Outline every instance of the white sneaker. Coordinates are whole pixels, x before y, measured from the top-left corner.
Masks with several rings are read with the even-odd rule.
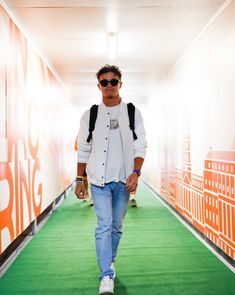
[[[113,272],[113,279],[115,279],[116,275],[115,267],[113,261],[110,266],[110,267]]]
[[[89,205],[92,207],[93,205],[93,201],[91,197]]]
[[[100,295],[113,295],[114,293],[114,281],[107,275],[108,276],[104,276],[100,283],[99,292]]]
[[[130,206],[134,208],[137,207],[137,202],[135,198],[131,198],[133,199],[130,199],[129,204],[132,205]]]

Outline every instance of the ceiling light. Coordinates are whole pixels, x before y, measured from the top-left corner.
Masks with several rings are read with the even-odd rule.
[[[113,32],[108,34],[108,56],[109,60],[114,60],[116,58],[117,50],[117,34]]]

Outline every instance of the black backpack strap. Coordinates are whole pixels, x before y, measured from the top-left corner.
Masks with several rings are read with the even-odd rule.
[[[90,109],[89,127],[89,134],[87,140],[88,144],[92,138],[92,133],[95,128],[95,125],[97,117],[98,109],[98,105],[92,105],[92,107]]]
[[[136,140],[137,138],[137,136],[135,132],[135,107],[132,103],[128,103],[127,106],[128,113],[129,119],[129,124],[130,124],[129,126],[132,131],[133,135],[133,139]]]

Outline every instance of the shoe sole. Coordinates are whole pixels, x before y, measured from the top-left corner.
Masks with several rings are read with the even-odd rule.
[[[115,293],[109,292],[103,292],[105,293],[100,293],[100,295],[113,295]]]

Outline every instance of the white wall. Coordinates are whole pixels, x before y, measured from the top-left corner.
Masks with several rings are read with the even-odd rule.
[[[234,205],[235,149],[235,60],[234,56],[235,48],[235,1],[226,1],[223,11],[217,14],[204,31],[185,54],[168,74],[156,90],[146,111],[148,127],[149,148],[145,166],[145,176],[147,181],[177,210],[216,244],[234,259],[235,241],[235,209]],[[195,212],[195,208],[198,208],[199,212]],[[210,167],[206,169],[207,162]],[[188,150],[184,147],[188,144]]]

